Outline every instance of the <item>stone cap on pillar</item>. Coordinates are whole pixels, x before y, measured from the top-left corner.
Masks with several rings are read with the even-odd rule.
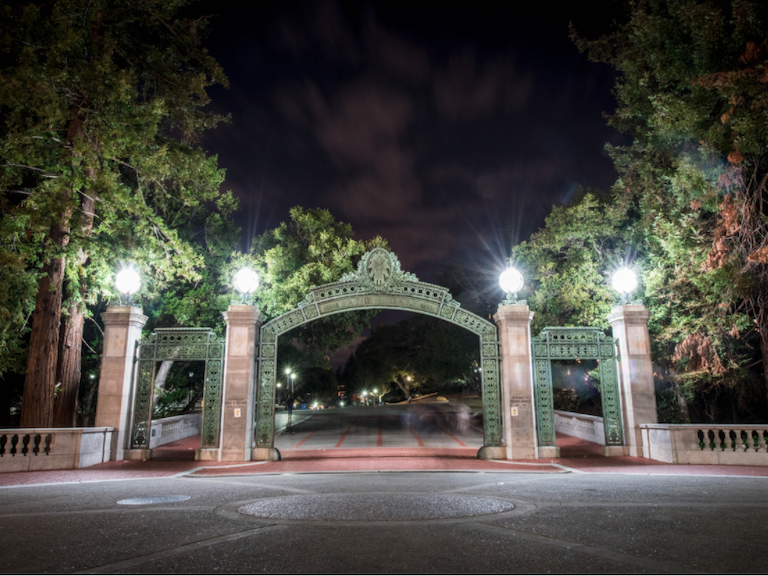
[[[530,311],[528,304],[513,304],[511,305],[500,305],[496,314],[492,317],[497,324],[503,321],[511,321],[517,323],[528,323],[534,318],[534,313]]]
[[[630,323],[647,324],[650,314],[643,304],[629,304],[627,305],[622,305],[614,306],[607,317],[610,324],[623,321],[626,323]]]
[[[101,315],[102,320],[106,326],[111,325],[132,325],[141,328],[146,324],[148,317],[143,314],[141,308],[133,306],[119,306],[109,305]]]
[[[227,324],[232,325],[256,325],[259,321],[260,315],[260,311],[257,306],[245,305],[233,305],[235,304],[229,306],[228,310],[222,313]]]

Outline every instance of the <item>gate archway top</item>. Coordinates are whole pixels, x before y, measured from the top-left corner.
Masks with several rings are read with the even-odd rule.
[[[497,333],[495,324],[461,308],[460,303],[454,300],[447,288],[420,281],[414,274],[403,271],[399,260],[395,254],[382,248],[375,248],[362,255],[356,271],[345,274],[339,281],[312,288],[294,311],[285,314],[265,324],[262,328],[262,340],[270,340],[305,322],[340,312],[375,308],[411,310],[443,319],[461,326],[481,336],[484,341],[497,341]]]

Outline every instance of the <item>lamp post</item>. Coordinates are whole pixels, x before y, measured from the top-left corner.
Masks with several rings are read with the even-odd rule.
[[[375,388],[373,391],[372,401],[374,406],[378,405],[377,404],[377,396],[378,390]]]
[[[615,272],[612,277],[612,285],[615,290],[621,294],[623,303],[629,303],[629,295],[636,289],[638,284],[637,277],[634,271],[627,267],[623,267]]]
[[[502,305],[513,305],[518,303],[517,298],[517,293],[523,288],[524,282],[524,278],[520,272],[510,264],[504,272],[503,271],[499,278],[499,285],[506,294],[506,298],[502,303]]]
[[[366,407],[367,405],[367,391],[363,391],[362,394],[363,399],[363,403]]]
[[[141,279],[138,273],[132,268],[123,268],[116,276],[115,281],[115,285],[120,295],[120,300],[122,305],[129,306],[133,304],[133,295],[138,291],[141,286]]]

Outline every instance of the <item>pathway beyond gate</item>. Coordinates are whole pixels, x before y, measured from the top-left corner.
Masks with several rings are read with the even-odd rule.
[[[587,474],[594,473],[648,475],[768,476],[768,467],[742,466],[674,465],[641,458],[602,456],[600,445],[561,434],[556,435],[562,457],[558,459],[503,461],[485,461],[475,458],[483,436],[472,423],[466,431],[410,426],[378,409],[350,410],[342,417],[322,411],[298,411],[294,413],[292,431],[287,426],[287,414],[278,414],[276,445],[284,458],[278,462],[203,462],[194,460],[194,452],[200,445],[200,436],[190,437],[154,450],[154,460],[111,462],[76,470],[0,473],[0,486],[94,482],[133,479],[192,476],[215,476],[312,473],[367,472],[446,471],[486,473],[495,472],[526,474]]]

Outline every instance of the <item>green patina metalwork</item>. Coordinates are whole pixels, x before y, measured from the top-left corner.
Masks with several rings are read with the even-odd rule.
[[[551,364],[552,360],[598,360],[606,446],[620,446],[624,444],[615,342],[607,337],[599,328],[569,328],[545,327],[540,335],[532,339],[532,348],[534,368],[535,397],[538,440],[540,446],[556,446],[554,422]]]
[[[297,326],[319,318],[341,312],[370,309],[391,309],[413,311],[439,318],[463,327],[478,335],[481,356],[482,376],[482,393],[484,416],[484,443],[488,446],[501,446],[500,349],[496,325],[472,313],[462,309],[445,288],[421,282],[412,274],[403,272],[398,258],[392,253],[381,248],[376,248],[364,254],[359,263],[357,271],[346,274],[337,282],[313,288],[297,308],[263,325],[260,331],[257,378],[256,441],[258,447],[272,447],[274,439],[274,411],[278,337]]]
[[[148,449],[153,407],[154,386],[157,362],[168,360],[192,360],[205,362],[205,372],[201,448],[217,448],[219,443],[221,400],[223,384],[224,342],[209,328],[169,328],[158,329],[146,339],[137,344],[137,373],[135,393],[134,416],[130,444],[133,449]]]

